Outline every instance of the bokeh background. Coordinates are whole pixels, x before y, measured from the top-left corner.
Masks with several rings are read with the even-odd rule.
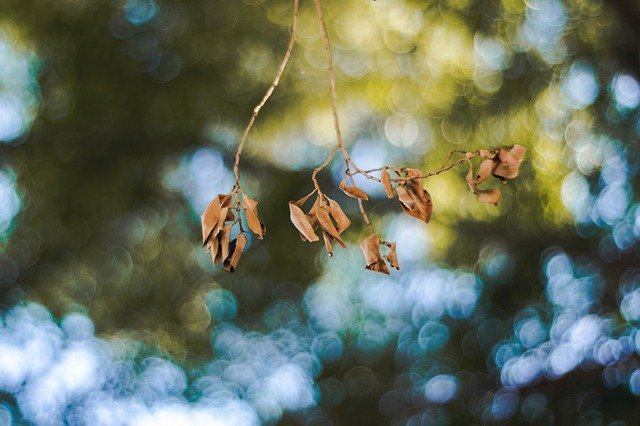
[[[280,85],[251,134],[242,164],[243,187],[258,200],[268,231],[265,241],[253,239],[234,275],[215,269],[200,243],[199,216],[210,199],[231,189],[233,156],[240,132],[272,79],[287,43],[291,14],[290,0],[1,0],[0,19],[0,423],[113,425],[302,424],[307,425],[512,423],[603,425],[637,424],[640,389],[639,151],[640,119],[640,1],[631,0],[324,0],[338,78],[338,105],[349,150],[361,168],[403,164],[429,170],[441,165],[451,149],[473,150],[520,143],[529,149],[519,177],[504,188],[499,207],[478,204],[466,187],[463,168],[427,180],[435,211],[428,226],[400,213],[396,200],[387,201],[380,186],[362,184],[373,199],[366,204],[382,237],[397,241],[401,270],[387,277],[366,271],[358,243],[367,233],[357,217],[357,205],[333,189],[340,180],[340,161],[320,182],[355,220],[346,237],[351,246],[329,259],[320,244],[302,243],[289,221],[287,202],[311,191],[310,169],[322,162],[334,143],[322,41],[311,1],[302,1],[298,43]]]

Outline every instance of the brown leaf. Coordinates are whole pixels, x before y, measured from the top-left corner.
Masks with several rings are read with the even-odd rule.
[[[405,213],[415,218],[422,220],[422,214],[416,202],[416,197],[412,196],[410,192],[403,186],[399,186],[394,189],[398,195],[401,207]]]
[[[392,198],[394,197],[393,188],[391,183],[391,179],[389,173],[384,169],[383,169],[380,174],[381,182],[383,184],[386,194],[387,198]]]
[[[221,214],[222,202],[221,204],[220,194],[210,202],[201,216],[202,230],[203,242],[203,246],[205,246],[209,237],[214,229],[217,225]]]
[[[219,249],[215,258],[214,259],[214,264],[221,260],[223,261],[229,256],[231,227],[230,225],[224,227],[220,236],[219,241]]]
[[[318,241],[319,239],[315,233],[311,224],[309,220],[301,208],[292,202],[289,203],[290,213],[290,217],[291,221],[301,234],[303,236],[310,241]]]
[[[517,144],[515,144],[510,150],[510,154],[520,162],[524,159],[524,156],[526,152],[527,148],[521,145]]]
[[[368,200],[368,197],[366,193],[361,189],[354,185],[355,186],[346,186],[346,183],[344,178],[338,187],[347,195],[353,198],[365,200]]]
[[[329,202],[331,212],[331,216],[332,216],[336,223],[336,229],[340,234],[350,226],[351,222],[350,220],[343,211],[340,206],[336,201],[327,198]]]
[[[345,248],[347,247],[341,238],[340,234],[334,225],[330,215],[330,207],[323,205],[318,208],[316,212],[316,217],[322,229],[328,233],[333,238]]]
[[[481,158],[486,159],[494,159],[496,155],[496,153],[497,152],[483,149],[480,149],[479,152]]]
[[[490,159],[486,159],[480,162],[480,163],[478,172],[474,180],[476,184],[480,184],[490,177],[492,172],[498,164],[494,160]]]
[[[242,206],[245,212],[247,219],[249,228],[256,234],[258,238],[262,239],[266,233],[266,227],[261,221],[258,215],[257,208],[258,202],[249,197],[246,193],[243,193],[242,202]]]
[[[477,188],[477,186],[474,179],[473,173],[473,169],[472,164],[470,160],[467,160],[468,162],[469,169],[465,179],[467,184],[472,192],[476,194]]]
[[[366,269],[387,274],[388,276],[389,272],[384,260],[379,254],[380,240],[376,234],[370,236],[361,242],[360,246],[365,258]]]
[[[245,234],[241,233],[230,243],[230,255],[224,260],[223,264],[223,268],[228,271],[233,273],[235,271],[242,254],[246,245],[247,241]]]
[[[502,148],[500,149],[498,155],[500,162],[494,170],[492,174],[496,177],[504,179],[512,179],[518,176],[520,163],[521,163],[527,148],[520,145],[515,145],[509,150]]]
[[[482,203],[486,203],[493,204],[497,206],[501,196],[501,191],[497,188],[488,188],[490,189],[485,189],[477,191],[476,196],[478,202]]]
[[[333,239],[329,233],[323,230],[322,233],[325,246],[325,248],[329,256],[332,257],[333,255]]]
[[[399,266],[396,250],[396,244],[397,243],[393,242],[389,244],[389,253],[385,256],[384,256],[391,266],[398,270],[400,269]]]
[[[410,186],[404,186],[407,194],[413,201],[413,208],[409,209],[411,211],[410,215],[424,221],[426,223],[428,223],[430,219],[432,211],[432,201],[429,193],[423,188],[421,182],[420,185],[411,184]]]
[[[306,202],[315,192],[315,190],[298,200],[290,202],[301,208]]]

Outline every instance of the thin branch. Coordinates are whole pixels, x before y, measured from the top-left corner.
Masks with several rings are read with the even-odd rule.
[[[296,31],[299,6],[299,0],[293,0],[293,14],[290,39],[284,56],[280,64],[274,79],[271,85],[258,105],[254,109],[252,115],[239,143],[235,158],[234,169],[235,184],[233,191],[237,192],[239,185],[239,164],[242,152],[249,133],[254,124],[256,119],[262,108],[266,103],[278,85],[281,77],[285,69],[291,55],[295,42],[297,31]]]

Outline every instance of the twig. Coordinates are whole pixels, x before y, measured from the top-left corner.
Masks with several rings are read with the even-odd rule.
[[[293,14],[290,39],[284,56],[280,64],[274,79],[267,91],[258,105],[254,109],[252,115],[239,143],[235,158],[234,169],[233,167],[235,182],[233,192],[237,192],[239,188],[239,164],[242,152],[249,133],[254,124],[256,119],[262,108],[266,103],[278,85],[281,77],[285,69],[291,55],[291,53],[295,44],[296,35],[297,19],[299,7],[299,0],[293,0]]]

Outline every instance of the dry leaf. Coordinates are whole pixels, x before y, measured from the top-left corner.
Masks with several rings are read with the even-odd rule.
[[[201,216],[202,229],[203,241],[203,246],[207,244],[207,240],[208,240],[212,232],[218,223],[221,213],[222,204],[219,195],[210,202]]]
[[[484,159],[494,159],[496,155],[496,153],[497,152],[483,149],[480,149],[479,152],[480,157]]]
[[[244,234],[240,233],[231,243],[229,248],[230,254],[223,262],[223,268],[228,271],[233,273],[236,269],[238,263],[246,245],[247,240]]]
[[[306,202],[316,191],[315,190],[300,199],[296,201],[295,201],[290,202],[296,205],[301,208]]]
[[[475,194],[477,190],[477,186],[473,174],[474,176],[472,164],[470,160],[466,160],[468,161],[469,169],[467,174],[465,178],[466,182],[470,189]]]
[[[388,276],[389,272],[384,260],[379,253],[380,241],[379,237],[374,234],[365,239],[360,243],[360,247],[365,257],[366,269],[387,274]]]
[[[266,227],[261,221],[258,215],[257,208],[257,201],[253,200],[245,193],[243,193],[242,202],[242,206],[245,212],[247,219],[249,228],[256,234],[258,238],[262,239],[266,233]]]
[[[389,173],[385,170],[383,169],[380,174],[381,182],[383,184],[386,194],[387,198],[392,198],[394,197],[393,188],[391,183],[391,179]]]
[[[498,164],[494,160],[490,159],[486,159],[480,162],[480,163],[478,172],[474,180],[476,184],[480,184],[490,177],[492,172]]]
[[[290,214],[290,218],[292,222],[301,234],[303,236],[310,241],[318,241],[319,239],[315,233],[313,229],[312,225],[307,217],[300,207],[293,203],[295,202],[289,202]]]
[[[515,145],[509,150],[502,148],[500,149],[498,155],[500,162],[492,172],[493,176],[503,179],[512,179],[518,176],[520,163],[521,163],[527,148],[520,145]]]
[[[329,233],[323,230],[322,233],[325,246],[325,248],[329,256],[332,257],[333,255],[333,239]]]
[[[389,244],[389,253],[385,256],[384,256],[391,266],[398,270],[400,269],[399,266],[396,250],[396,244],[397,243],[393,242]]]
[[[340,206],[337,202],[327,197],[328,200],[332,218],[336,221],[336,228],[339,234],[341,234],[350,226],[351,222],[350,220],[343,211]]]
[[[354,185],[355,186],[346,186],[346,183],[344,178],[340,183],[339,187],[345,194],[353,198],[361,199],[364,200],[368,200],[368,197],[366,193],[361,189]]]
[[[330,208],[325,205],[318,207],[316,214],[316,217],[322,229],[328,233],[333,238],[345,248],[347,247],[341,238],[340,234],[334,225],[330,215]]]
[[[485,189],[477,191],[476,196],[478,202],[482,203],[486,203],[493,204],[497,206],[501,196],[501,191],[497,188],[488,188],[490,189]]]
[[[229,255],[230,246],[230,242],[231,226],[224,226],[221,235],[219,239],[219,249],[217,254],[214,260],[214,264],[220,260],[224,261]]]

